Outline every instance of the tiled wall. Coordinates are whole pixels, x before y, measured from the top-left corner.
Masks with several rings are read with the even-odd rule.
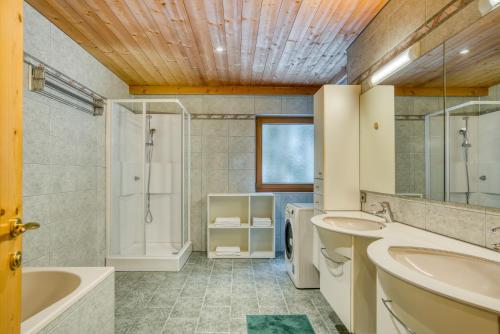
[[[285,222],[286,216],[285,211],[287,203],[313,203],[313,193],[275,193],[275,207],[276,229],[275,242],[276,250],[281,252],[284,251],[285,229]]]
[[[195,251],[206,250],[206,197],[207,193],[244,192],[255,192],[255,120],[204,120],[194,119],[191,124],[191,237]],[[185,96],[178,96],[191,114],[312,114],[312,96],[239,96],[207,95]],[[308,200],[312,203],[312,196],[306,197],[302,195],[286,194],[286,198],[293,202]],[[283,212],[283,204],[277,196],[277,213]],[[278,225],[276,240],[281,240],[281,229]],[[281,221],[277,214],[277,221]]]
[[[23,113],[24,125],[23,215],[25,221],[38,221],[42,228],[25,234],[23,258],[26,266],[84,266],[103,265],[105,250],[105,117],[95,117],[29,91],[25,88]],[[24,10],[25,34],[24,46],[26,52],[108,98],[128,97],[128,86],[123,82],[30,6],[25,4]],[[25,69],[25,87],[27,86],[27,69]]]
[[[81,333],[89,333],[114,334],[115,325],[115,314],[114,306],[115,296],[114,273],[105,279],[84,296],[71,307],[53,320],[38,333],[43,334],[58,334]]]
[[[492,244],[500,242],[500,232],[495,233],[490,230],[494,227],[500,226],[500,210],[481,207],[461,205],[454,203],[448,203],[426,200],[420,200],[410,199],[379,193],[367,192],[367,202],[363,203],[362,210],[368,212],[373,212],[372,203],[385,201],[389,202],[396,221],[433,232],[488,248],[492,248]]]
[[[396,148],[396,193],[402,193],[425,194],[425,158],[424,154],[425,132],[425,123],[423,119],[402,120],[396,119],[395,126]],[[396,116],[422,116],[426,114],[442,110],[443,106],[443,97],[409,97],[397,96],[395,99],[395,112]],[[443,140],[441,128],[433,126],[441,136],[441,140]]]

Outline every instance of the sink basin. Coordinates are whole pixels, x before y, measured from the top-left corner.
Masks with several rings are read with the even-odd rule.
[[[472,256],[456,253],[424,248],[400,247],[389,247],[389,253],[394,259],[408,268],[414,271],[450,285],[483,295],[495,298],[500,299],[500,286],[497,281],[500,276],[500,263]]]
[[[346,229],[346,230],[363,231],[379,230],[385,228],[385,224],[369,220],[357,218],[339,217],[326,217],[322,219],[325,222],[333,225],[339,228]]]

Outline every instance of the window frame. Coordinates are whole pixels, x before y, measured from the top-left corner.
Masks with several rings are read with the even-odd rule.
[[[313,192],[313,183],[303,184],[287,184],[265,183],[262,182],[262,126],[265,124],[314,124],[313,116],[257,116],[256,119],[256,183],[255,187],[257,192]]]

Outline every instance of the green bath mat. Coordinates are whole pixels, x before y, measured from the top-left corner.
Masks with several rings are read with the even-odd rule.
[[[247,315],[247,326],[248,334],[315,334],[307,316],[305,315]]]

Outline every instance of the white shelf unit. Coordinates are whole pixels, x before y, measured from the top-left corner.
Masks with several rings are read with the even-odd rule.
[[[207,245],[209,258],[275,258],[275,201],[274,194],[270,193],[239,193],[235,194],[207,194]],[[241,226],[217,226],[213,223],[217,217],[239,217],[241,221]],[[215,252],[217,246],[236,246],[240,247],[241,252],[239,256],[230,255],[226,256],[217,255]],[[252,226],[252,217],[262,217],[271,218],[272,225],[268,227],[264,227]]]

